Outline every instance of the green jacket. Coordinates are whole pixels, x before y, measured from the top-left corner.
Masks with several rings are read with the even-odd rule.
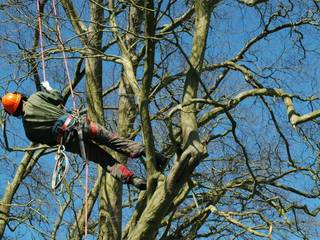
[[[67,112],[62,105],[63,101],[62,95],[56,90],[49,92],[37,92],[29,97],[23,108],[24,112],[23,119],[23,125],[27,136],[31,141],[41,143],[47,144],[52,146],[57,144],[55,135],[52,131],[52,128],[57,120],[63,115],[67,114]]]

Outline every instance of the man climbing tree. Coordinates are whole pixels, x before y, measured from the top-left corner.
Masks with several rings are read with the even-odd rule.
[[[320,6],[318,0],[289,1],[240,0],[234,1],[209,0],[177,1],[132,0],[128,1],[81,0],[39,1],[8,1],[0,6],[0,92],[1,97],[9,91],[20,91],[32,97],[17,96],[19,105],[14,105],[12,115],[22,116],[29,139],[55,145],[62,140],[68,150],[79,153],[78,129],[83,132],[87,153],[92,161],[99,163],[91,172],[87,202],[81,197],[87,175],[77,163],[68,176],[69,187],[57,195],[47,187],[51,171],[41,159],[47,149],[21,140],[21,127],[17,121],[0,120],[6,138],[14,143],[9,149],[0,136],[1,162],[0,239],[84,239],[88,227],[88,238],[101,240],[198,239],[318,239],[319,233],[317,226],[320,212],[320,143],[320,91],[319,70],[318,66],[320,47],[317,41],[320,34]],[[139,148],[145,157],[145,166],[141,168],[147,178],[147,190],[136,193],[123,188],[122,183],[102,169],[101,165],[115,176],[112,166],[126,163],[129,156],[139,155]],[[71,86],[77,89],[85,105],[88,118],[75,116],[58,106],[72,100]],[[143,144],[143,148],[120,147],[121,154],[113,154],[119,140],[101,129],[106,124],[126,140],[135,135]],[[50,105],[45,100],[52,91],[33,94],[35,89],[41,91],[41,81],[46,81],[41,66],[52,76],[50,84],[63,91],[63,103],[53,96]],[[171,157],[165,171],[157,168],[155,148]],[[70,64],[71,79],[61,67],[64,61]],[[111,148],[100,152],[98,138]],[[112,155],[118,162],[112,161],[107,153]],[[61,35],[56,20],[61,23]],[[33,101],[41,99],[42,105]],[[100,125],[95,135],[96,123]],[[37,118],[31,118],[37,110]]]
[[[121,137],[114,133],[109,132],[106,128],[92,121],[85,116],[78,117],[65,109],[63,105],[63,98],[59,92],[51,87],[48,81],[43,81],[42,85],[46,92],[39,91],[29,97],[25,96],[20,93],[8,93],[2,97],[2,103],[6,112],[11,115],[17,117],[22,117],[26,135],[31,141],[54,146],[58,144],[63,144],[67,150],[74,153],[81,154],[80,140],[78,130],[81,129],[82,131],[88,157],[89,160],[99,164],[105,169],[114,177],[124,183],[131,184],[141,190],[146,190],[146,185],[145,180],[137,177],[124,165],[118,162],[107,152],[97,145],[104,145],[114,150],[131,158],[136,158],[144,155],[144,145],[125,138]],[[156,159],[159,164],[159,169],[165,162],[165,157],[157,152]]]

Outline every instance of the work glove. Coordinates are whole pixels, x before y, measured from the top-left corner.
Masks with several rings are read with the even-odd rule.
[[[48,81],[45,81],[41,82],[42,87],[47,91],[50,92],[54,89],[50,86],[50,85]]]

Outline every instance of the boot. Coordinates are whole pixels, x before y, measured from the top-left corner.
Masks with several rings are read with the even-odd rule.
[[[127,183],[132,185],[136,187],[137,188],[142,191],[146,190],[146,182],[145,180],[135,176],[132,176]]]

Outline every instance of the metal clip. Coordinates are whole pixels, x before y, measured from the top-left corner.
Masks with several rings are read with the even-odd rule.
[[[55,156],[55,165],[52,176],[51,188],[54,190],[56,190],[60,185],[62,181],[65,177],[69,168],[69,160],[66,154],[65,153],[65,146],[63,145],[59,145],[57,152]]]

